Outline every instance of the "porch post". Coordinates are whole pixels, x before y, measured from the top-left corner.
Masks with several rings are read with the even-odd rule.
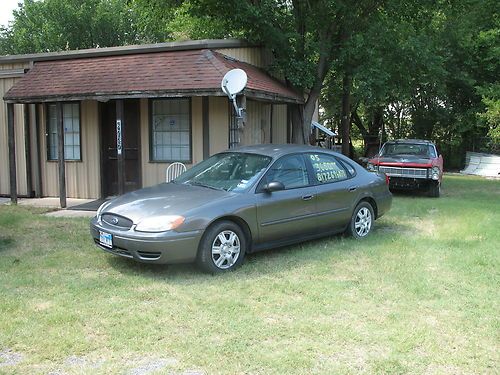
[[[14,104],[10,103],[7,103],[8,131],[8,141],[9,157],[10,195],[12,204],[17,204],[17,185],[16,164],[15,141],[14,116]]]
[[[59,179],[59,186],[60,204],[61,208],[66,208],[66,195],[65,172],[64,149],[64,128],[62,110],[62,106],[61,102],[56,102],[56,120],[58,132],[58,157]]]
[[[33,197],[32,171],[31,148],[31,142],[30,119],[30,111],[29,104],[24,104],[24,125],[25,147],[26,170],[27,190],[27,194],[29,198]]]
[[[124,104],[123,100],[116,100],[116,123],[117,149],[117,153],[118,185],[118,192],[121,196],[124,192],[125,179],[124,178],[124,166],[123,143],[123,127],[125,126],[124,121]]]

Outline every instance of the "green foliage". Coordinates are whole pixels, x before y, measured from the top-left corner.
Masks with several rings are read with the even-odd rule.
[[[465,148],[476,149],[488,148],[493,149],[498,140],[498,108],[500,64],[498,5],[495,1],[464,0],[452,2],[387,1],[383,9],[364,32],[354,35],[349,46],[348,59],[339,61],[341,65],[335,66],[329,77],[322,94],[322,103],[325,107],[325,117],[334,125],[340,124],[341,76],[347,73],[353,75],[352,106],[365,128],[366,134],[354,132],[353,136],[377,135],[382,125],[390,138],[416,137],[432,139],[450,151],[450,155]],[[374,126],[374,117],[382,106],[384,113],[383,120]]]
[[[43,1],[25,0],[14,13],[14,21],[10,28],[2,30],[0,36],[0,54],[12,54],[27,53],[73,49],[114,46],[133,43],[137,41],[137,35],[132,14],[126,3],[120,0],[47,0]]]

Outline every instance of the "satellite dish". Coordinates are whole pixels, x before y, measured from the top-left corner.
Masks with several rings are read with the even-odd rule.
[[[242,113],[243,109],[238,107],[236,100],[236,95],[242,91],[246,86],[248,80],[247,75],[245,71],[241,69],[232,69],[225,74],[221,82],[222,91],[232,100],[238,119],[243,117]]]
[[[232,98],[234,96],[241,92],[246,86],[247,82],[247,75],[244,70],[240,69],[232,69],[225,74],[223,78],[221,83],[221,87],[224,93]]]

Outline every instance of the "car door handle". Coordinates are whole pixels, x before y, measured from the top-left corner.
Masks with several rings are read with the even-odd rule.
[[[310,200],[315,196],[313,195],[304,195],[303,197],[302,195],[302,200],[306,201]]]
[[[352,186],[348,188],[349,192],[354,192],[357,188],[357,186]]]

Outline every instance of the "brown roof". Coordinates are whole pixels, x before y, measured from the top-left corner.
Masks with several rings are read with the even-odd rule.
[[[224,95],[220,87],[221,78],[231,68],[240,68],[246,71],[248,78],[247,86],[244,92],[246,96],[281,102],[302,102],[301,98],[297,93],[255,66],[244,63],[208,49],[195,50],[177,51],[87,58],[64,60],[35,62],[33,67],[5,94],[4,100],[12,102],[31,102],[65,100],[104,99],[131,97],[163,97],[201,95]]]

